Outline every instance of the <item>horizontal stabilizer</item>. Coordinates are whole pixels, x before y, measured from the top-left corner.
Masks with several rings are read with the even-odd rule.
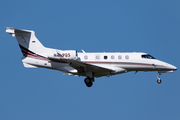
[[[14,28],[10,28],[6,27],[6,32],[10,34],[14,37],[15,37],[15,29]]]
[[[15,32],[24,33],[22,32],[27,33],[32,32],[29,30],[22,30],[8,27],[6,27],[6,32],[10,34],[14,37],[15,36]]]

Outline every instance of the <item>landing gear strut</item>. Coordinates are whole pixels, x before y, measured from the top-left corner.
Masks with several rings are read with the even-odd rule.
[[[84,81],[87,87],[91,87],[93,84],[92,80],[93,81],[94,80],[88,77],[84,79]]]
[[[157,79],[158,78],[157,82],[159,85],[162,81],[160,78],[161,73],[158,73]]]

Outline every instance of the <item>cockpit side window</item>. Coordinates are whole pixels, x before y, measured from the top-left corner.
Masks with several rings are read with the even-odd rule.
[[[76,56],[78,56],[78,52],[76,50]]]
[[[145,54],[140,57],[150,59],[156,59],[154,57],[148,54]]]

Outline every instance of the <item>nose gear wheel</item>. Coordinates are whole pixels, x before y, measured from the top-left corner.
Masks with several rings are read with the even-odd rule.
[[[157,82],[159,85],[162,81],[160,78],[161,73],[158,73],[157,78],[158,78]]]

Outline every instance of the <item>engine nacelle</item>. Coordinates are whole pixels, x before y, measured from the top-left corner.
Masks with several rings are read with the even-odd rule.
[[[66,51],[61,51],[56,54],[60,57],[61,57],[69,59],[77,59],[77,51],[75,50],[64,50]]]
[[[72,59],[76,60],[78,58],[77,53],[77,51],[75,50],[64,50],[66,51],[58,50],[53,50],[52,53],[51,53],[47,56],[52,59],[62,59],[60,58]]]

